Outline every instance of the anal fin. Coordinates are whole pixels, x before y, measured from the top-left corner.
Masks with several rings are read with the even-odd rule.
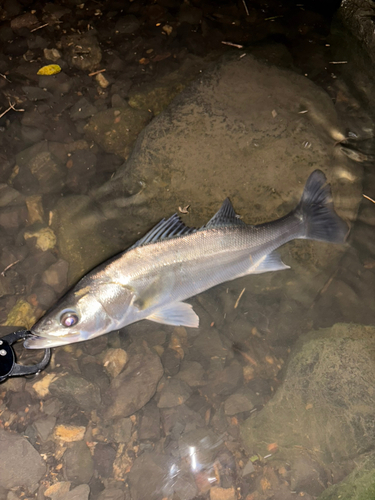
[[[260,259],[251,269],[250,274],[260,274],[266,272],[276,271],[288,269],[291,267],[282,262],[281,257],[277,252],[273,252]]]
[[[199,318],[195,312],[190,304],[182,302],[176,302],[167,305],[151,314],[147,319],[158,323],[176,326],[183,326],[195,328],[199,327]]]

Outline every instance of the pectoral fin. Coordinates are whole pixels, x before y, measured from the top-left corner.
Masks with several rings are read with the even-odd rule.
[[[290,269],[290,267],[283,263],[280,256],[277,252],[273,252],[267,255],[258,261],[251,269],[250,274],[260,274],[266,272]]]
[[[199,327],[199,318],[195,312],[190,304],[181,302],[177,302],[166,305],[162,308],[157,310],[151,315],[146,318],[150,320],[158,323],[171,325],[178,326],[183,326],[195,328]]]

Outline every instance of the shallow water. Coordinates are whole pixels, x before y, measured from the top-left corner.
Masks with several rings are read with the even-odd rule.
[[[200,318],[200,329],[177,328],[144,321],[90,341],[54,349],[51,363],[39,377],[10,379],[0,386],[0,498],[105,499],[207,499],[213,500],[318,498],[328,487],[341,481],[372,452],[375,438],[372,427],[374,353],[371,328],[375,323],[375,285],[373,127],[369,80],[351,43],[330,15],[313,12],[303,6],[268,4],[184,4],[164,2],[143,5],[135,1],[126,6],[90,3],[76,9],[73,3],[64,5],[65,12],[54,12],[60,21],[49,26],[40,39],[31,34],[32,22],[20,28],[14,20],[23,12],[6,11],[6,23],[13,34],[1,59],[3,111],[13,106],[1,119],[1,163],[0,222],[1,246],[0,304],[1,334],[32,325],[81,276],[97,264],[136,241],[161,218],[179,210],[187,225],[204,224],[226,195],[247,223],[257,223],[284,215],[297,203],[307,171],[322,167],[332,182],[335,205],[352,226],[347,243],[339,249],[323,243],[291,242],[280,251],[292,270],[246,277],[219,286],[189,300]],[[162,151],[144,149],[148,129],[152,140],[166,134],[163,125],[183,107],[158,114],[187,83],[206,81],[199,75],[229,50],[236,62],[253,55],[274,67],[287,68],[317,84],[331,99],[314,90],[314,104],[299,110],[298,121],[287,118],[293,104],[290,95],[265,127],[260,114],[249,139],[244,140],[245,117],[231,137],[238,137],[238,156],[225,158],[229,171],[219,165],[213,153],[190,149],[196,168],[189,177],[168,145],[174,127],[163,144],[172,161],[166,163]],[[91,68],[77,68],[60,40],[60,33],[86,30],[89,22],[101,46],[102,62]],[[43,49],[56,47],[63,53],[58,62],[64,71],[52,82],[35,75],[35,69],[51,61],[43,60]],[[115,128],[130,102],[135,136],[123,141],[128,129]],[[229,124],[216,109],[204,108],[208,145],[214,122]],[[279,170],[281,155],[297,158],[295,142],[305,133],[305,141],[300,143],[302,172],[293,162]],[[232,185],[247,154],[251,179]],[[19,362],[35,362],[41,354],[16,347]],[[40,26],[52,8],[37,4],[37,22]],[[180,134],[181,145],[190,137],[182,115]],[[87,74],[101,68],[108,84]],[[22,459],[25,474],[13,473]],[[39,88],[47,88],[48,95],[39,96]],[[322,334],[307,334],[323,327]],[[212,171],[201,166],[214,164]]]

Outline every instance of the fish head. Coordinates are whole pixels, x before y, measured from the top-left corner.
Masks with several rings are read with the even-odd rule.
[[[55,347],[88,340],[109,332],[118,328],[119,322],[131,301],[132,295],[131,290],[115,283],[104,283],[77,287],[69,292],[30,329],[33,335],[25,340],[24,347],[32,349]]]

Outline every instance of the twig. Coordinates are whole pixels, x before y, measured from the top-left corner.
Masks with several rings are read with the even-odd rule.
[[[19,262],[20,262],[20,259],[8,265],[0,274],[4,277],[5,277],[5,272],[15,265]]]
[[[243,288],[243,289],[240,294],[236,301],[235,306],[234,304],[234,309],[236,309],[237,308],[241,298],[244,293],[246,289],[247,288]]]
[[[0,76],[9,82],[11,82],[7,77],[6,75],[0,73]]]
[[[349,62],[347,61],[331,61],[328,63],[333,64],[346,64]]]
[[[243,6],[244,4],[245,11],[247,16],[249,16],[249,11],[246,3],[245,0],[242,0]]]
[[[22,109],[16,109],[13,104],[9,101],[8,100],[9,106],[10,107],[6,109],[0,116],[1,119],[7,112],[8,112],[12,109],[17,112],[22,112],[26,110]]]
[[[106,69],[101,69],[103,70],[99,70],[91,73],[87,76],[94,76],[98,74],[102,73],[106,71]]]
[[[236,44],[231,42],[224,41],[220,42],[225,45],[231,46],[237,48],[242,49],[243,47],[243,45]]]
[[[46,23],[46,24],[39,26],[31,30],[30,32],[34,32],[45,27],[49,25],[49,23]]]
[[[364,194],[363,193],[363,197],[375,204],[375,200]]]

